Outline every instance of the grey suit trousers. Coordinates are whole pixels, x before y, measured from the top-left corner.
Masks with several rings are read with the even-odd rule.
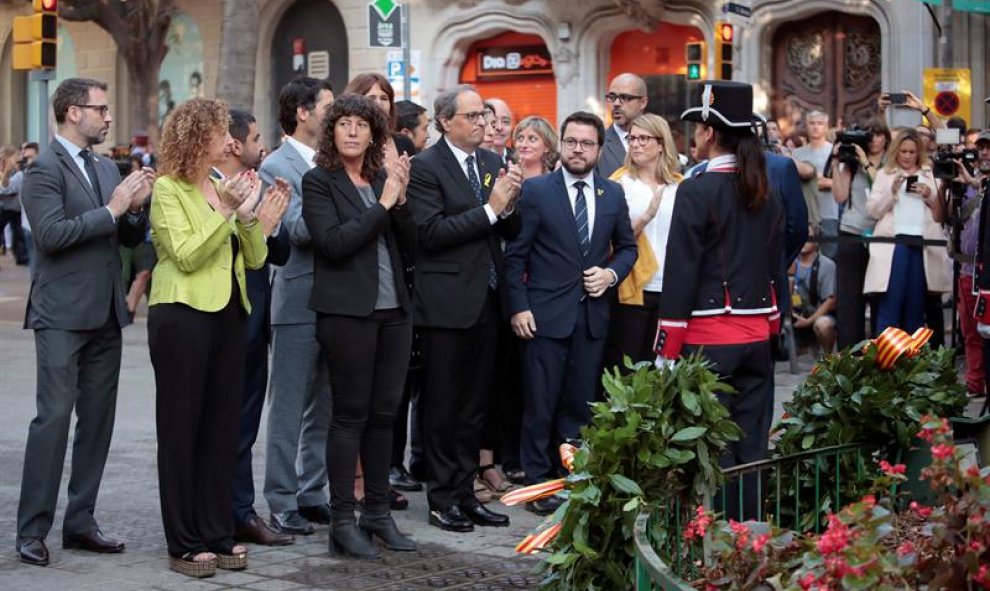
[[[269,389],[269,405],[264,494],[272,512],[295,511],[300,506],[314,506],[327,503],[329,499],[325,452],[330,419],[330,390],[327,366],[322,358],[317,340],[315,324],[272,325],[272,353]]]
[[[69,426],[74,407],[77,418],[74,436],[66,515],[62,528],[63,536],[85,533],[99,528],[93,515],[113,431],[122,345],[121,330],[112,315],[101,329],[86,331],[70,331],[55,329],[35,329],[37,376],[37,414],[29,427],[17,520],[19,537],[46,537],[52,527],[67,446]]]

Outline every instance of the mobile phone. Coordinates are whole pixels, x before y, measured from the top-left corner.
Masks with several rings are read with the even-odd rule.
[[[910,191],[913,185],[915,185],[918,181],[918,175],[910,175],[906,177],[906,181],[905,190]]]
[[[892,106],[893,105],[901,105],[906,104],[907,100],[907,93],[888,93],[887,96]]]

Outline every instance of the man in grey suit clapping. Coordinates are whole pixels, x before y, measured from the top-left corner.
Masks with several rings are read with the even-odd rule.
[[[329,82],[301,76],[291,81],[281,90],[279,98],[279,122],[286,135],[285,142],[262,162],[258,175],[266,185],[272,185],[277,177],[288,181],[293,191],[279,231],[288,234],[292,246],[288,262],[275,271],[272,287],[271,319],[272,331],[272,367],[269,385],[269,406],[264,494],[271,510],[271,526],[285,533],[306,535],[315,532],[310,522],[330,523],[325,452],[330,413],[329,377],[316,338],[316,314],[307,307],[313,283],[313,254],[308,230],[302,218],[301,184],[303,175],[312,168],[322,123],[333,100],[333,92]]]
[[[17,520],[17,551],[22,562],[45,567],[50,559],[44,541],[53,523],[72,412],[78,415],[73,444],[68,506],[63,525],[63,547],[102,553],[122,553],[125,544],[104,536],[94,518],[95,503],[112,436],[121,356],[121,329],[130,322],[122,282],[119,245],[134,246],[144,239],[147,220],[141,208],[150,193],[153,172],[149,169],[134,172],[122,180],[113,161],[95,156],[91,147],[104,141],[111,123],[105,82],[71,77],[60,84],[51,99],[58,131],[50,146],[26,170],[22,192],[23,207],[33,231],[36,256],[24,326],[35,331],[37,375],[37,414],[29,428]]]

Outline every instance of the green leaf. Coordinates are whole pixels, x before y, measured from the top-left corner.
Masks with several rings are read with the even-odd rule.
[[[708,431],[708,427],[698,426],[693,426],[684,428],[675,433],[671,438],[671,442],[685,442],[692,441],[699,438]]]
[[[625,493],[642,496],[644,493],[637,483],[627,477],[620,474],[610,474],[609,479],[612,485],[618,490]]]
[[[814,444],[815,440],[815,434],[806,434],[802,439],[801,444],[801,448],[804,450],[810,449],[813,444]]]
[[[689,411],[692,415],[696,416],[700,415],[702,411],[699,403],[698,396],[694,393],[690,391],[683,391],[681,394],[681,401],[685,409]]]

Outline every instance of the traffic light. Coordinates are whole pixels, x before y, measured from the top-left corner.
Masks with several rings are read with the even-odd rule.
[[[57,30],[58,26],[57,7],[57,0],[33,0],[34,15],[15,17],[13,24],[13,36],[15,44],[13,50],[13,68],[20,70],[51,69],[56,68]]]
[[[686,70],[686,79],[690,81],[699,80],[702,78],[702,66],[705,55],[705,46],[704,42],[690,42],[685,44]]]
[[[732,80],[733,56],[734,28],[732,24],[722,21],[715,23],[715,78],[723,80]]]

